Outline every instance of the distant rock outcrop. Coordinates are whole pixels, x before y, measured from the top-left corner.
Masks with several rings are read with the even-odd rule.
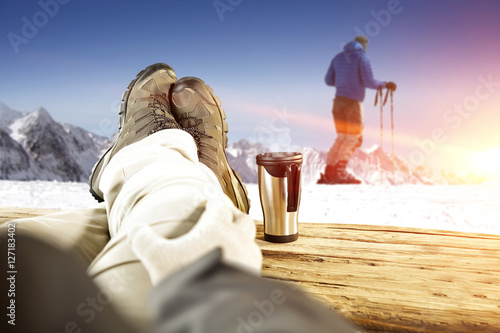
[[[11,138],[9,134],[0,128],[0,147],[1,151],[0,156],[0,179],[31,180],[41,179],[41,171],[36,163],[19,143]]]

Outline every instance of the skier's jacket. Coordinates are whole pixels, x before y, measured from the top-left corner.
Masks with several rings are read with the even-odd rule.
[[[377,89],[380,85],[385,89],[385,82],[379,81],[374,78],[370,63],[365,53],[362,45],[356,41],[351,41],[345,45],[343,52],[336,55],[332,60],[329,68],[325,77],[325,81],[327,85],[336,87],[336,96],[340,96],[363,102],[365,96],[365,88]]]

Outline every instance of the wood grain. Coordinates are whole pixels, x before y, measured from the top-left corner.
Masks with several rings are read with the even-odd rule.
[[[300,223],[299,239],[293,243],[277,244],[264,241],[261,222],[257,221],[257,242],[262,250],[264,258],[262,274],[266,278],[280,280],[298,287],[333,310],[339,312],[368,332],[500,332],[500,236],[424,229],[380,226],[339,224],[318,224]],[[22,217],[31,217],[55,211],[38,209],[0,208],[0,222]]]
[[[300,237],[295,243],[274,244],[263,241],[262,225],[258,225],[257,241],[264,255],[263,276],[300,285],[310,294],[326,304],[331,309],[339,312],[369,332],[500,332],[500,236],[394,227],[336,224],[316,224],[302,223],[300,227]]]

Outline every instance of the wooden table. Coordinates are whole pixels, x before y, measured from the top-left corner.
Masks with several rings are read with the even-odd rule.
[[[263,276],[300,286],[308,293],[328,306],[332,310],[339,312],[368,332],[500,332],[500,236],[409,228],[339,224],[316,224],[300,223],[300,238],[293,243],[276,244],[263,241],[262,223],[257,221],[257,241],[264,255]],[[23,216],[34,216],[53,211],[9,208],[0,208],[0,222]]]

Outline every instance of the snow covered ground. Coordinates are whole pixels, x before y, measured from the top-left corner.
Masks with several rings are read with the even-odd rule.
[[[310,184],[302,189],[302,199],[299,214],[299,222],[308,222],[362,224],[402,226],[471,232],[487,233],[500,235],[500,184],[490,183],[478,185],[402,185],[398,186],[380,185],[334,186]],[[0,185],[0,207],[24,207],[66,209],[87,207],[95,203],[88,191],[87,184],[43,181],[13,181],[1,180]],[[247,185],[252,203],[250,214],[252,218],[262,220],[262,214],[258,192],[258,187],[255,183]]]

